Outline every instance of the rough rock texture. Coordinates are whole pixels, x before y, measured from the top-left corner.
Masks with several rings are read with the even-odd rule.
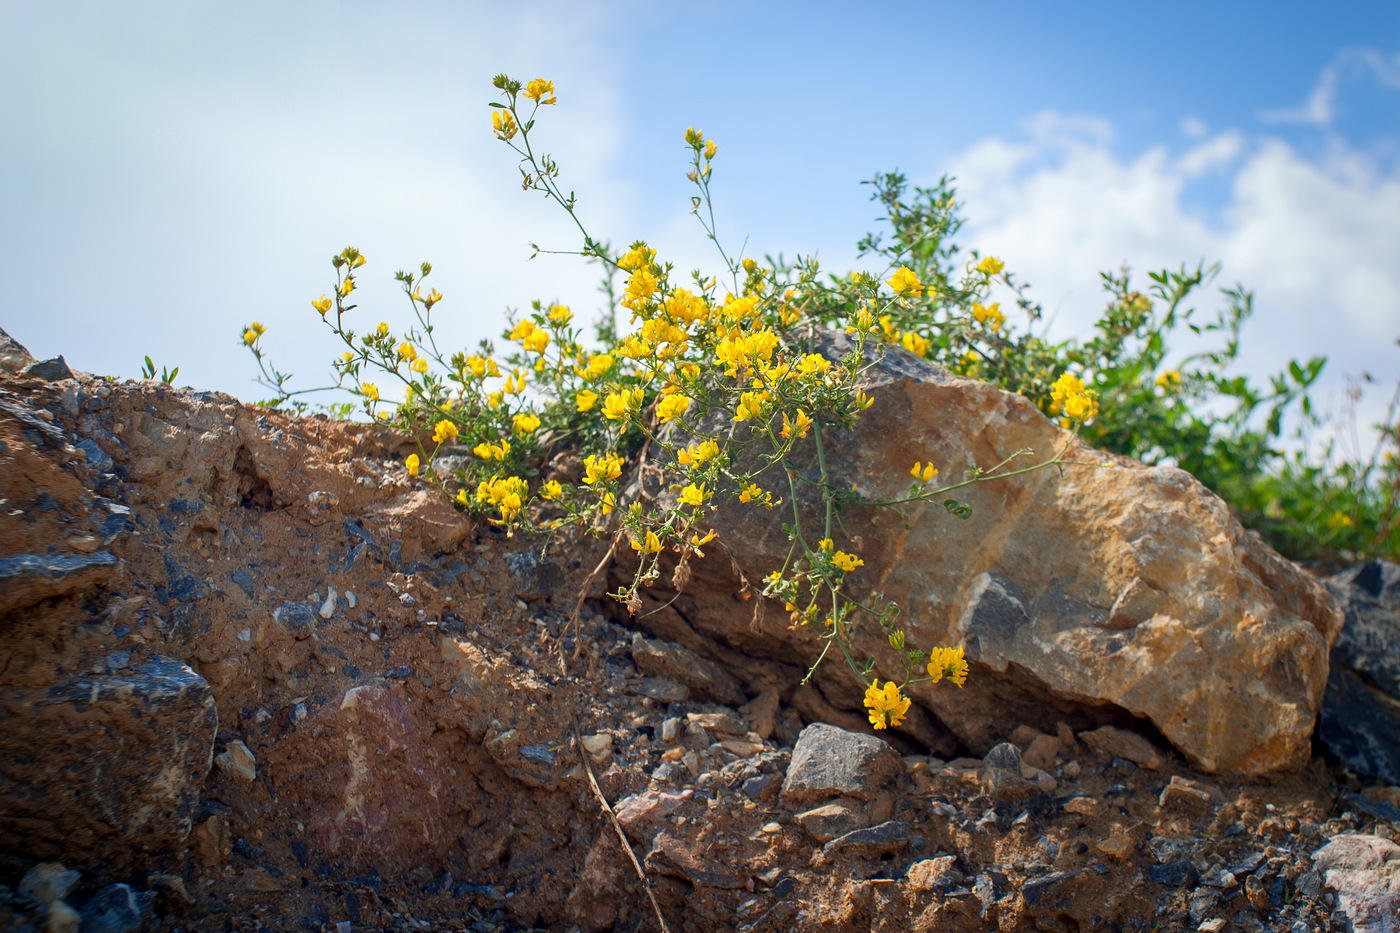
[[[109,839],[128,849],[158,850],[187,837],[212,759],[218,716],[209,684],[182,662],[156,655],[138,668],[126,668],[130,651],[108,657],[113,670],[67,680],[37,691],[8,692],[0,700],[0,719],[6,723],[0,766],[0,835],[24,834],[34,850],[90,861],[101,857]]]
[[[916,731],[871,733],[846,675],[805,687],[790,645],[759,633],[726,639],[703,632],[702,592],[643,594],[646,616],[632,621],[595,584],[575,631],[568,617],[608,541],[555,539],[545,561],[533,543],[469,521],[401,464],[414,442],[378,428],[248,409],[216,394],[79,378],[54,382],[0,373],[0,557],[113,555],[103,576],[29,595],[0,613],[0,763],[33,768],[19,792],[47,794],[41,820],[0,830],[0,930],[127,929],[192,930],[653,930],[650,902],[588,778],[588,768],[617,814],[670,928],[698,933],[1205,929],[1276,933],[1328,928],[1332,901],[1308,855],[1338,834],[1399,835],[1396,789],[1360,786],[1340,768],[1207,783],[1142,720],[1080,706],[1022,724],[1025,694],[1010,693],[998,730],[1015,744],[977,758],[929,714]],[[103,704],[140,704],[147,695],[109,690],[153,665],[181,663],[208,683],[219,722],[187,838],[162,844],[92,823],[96,809],[62,795],[82,782],[27,755],[19,743],[60,711],[54,748],[66,749],[70,686],[83,681]],[[725,706],[666,676],[649,677],[633,657],[637,630],[712,663],[738,686]],[[142,774],[94,785],[111,799],[159,798],[171,762],[125,748],[119,728],[92,747],[92,769],[143,768]],[[850,773],[811,781],[827,798],[800,800],[779,793],[788,775],[811,774],[813,741],[793,760],[802,728],[829,715],[839,748],[814,764],[855,761]],[[731,615],[754,607],[730,584],[712,594]],[[1143,743],[1160,760],[1154,771],[1122,756]],[[60,823],[92,831],[56,841],[43,827]],[[815,808],[830,816],[831,839],[813,838]],[[609,751],[599,762],[580,752],[575,735]],[[61,900],[41,900],[68,886],[70,864],[83,872]],[[746,653],[750,643],[788,652],[768,657]],[[181,669],[189,698],[206,689]],[[1103,742],[1105,720],[1125,733]]]
[[[1111,720],[1115,710],[1147,718],[1182,754],[1207,771],[1248,775],[1296,767],[1305,762],[1327,675],[1327,651],[1342,617],[1321,585],[1242,528],[1221,501],[1186,472],[1168,467],[1151,468],[1074,444],[1061,477],[1054,469],[972,487],[957,494],[974,509],[963,522],[936,508],[916,509],[906,516],[870,507],[844,510],[838,546],[860,552],[865,562],[854,581],[899,603],[913,644],[963,644],[973,671],[962,691],[946,684],[915,687],[913,695],[975,751],[984,752],[999,740],[1008,718],[1047,730],[1068,713]],[[1023,448],[1046,458],[1070,438],[1025,399],[981,382],[957,377],[895,349],[870,371],[875,403],[849,435],[832,435],[826,446],[831,485],[873,497],[895,498],[907,491],[907,464],[932,461],[952,480],[974,465],[988,466]],[[812,658],[820,647],[809,631],[791,631],[780,605],[771,604],[755,623],[750,607],[734,601],[728,560],[696,562],[692,626],[751,653],[790,659],[795,649]],[[782,564],[790,544],[781,525],[791,520],[786,508],[769,510],[733,503],[723,506],[714,521],[728,554],[752,581]],[[878,626],[862,628],[857,646],[891,672],[899,669]],[[830,694],[854,690],[854,679],[833,663],[821,687],[836,706],[860,706]],[[809,445],[794,455],[810,485],[798,484],[799,495],[814,500],[818,474]],[[787,498],[787,487],[777,475],[766,480]]]
[[[1331,650],[1329,678],[1317,730],[1320,739],[1334,757],[1365,778],[1400,784],[1400,566],[1386,561],[1375,561],[1349,569],[1328,579],[1327,585],[1345,611],[1345,623]]]
[[[782,789],[784,802],[795,803],[838,797],[848,797],[863,801],[868,800],[900,770],[900,760],[890,746],[877,738],[850,732],[824,723],[815,723],[803,729],[793,750],[791,762]]]
[[[1313,855],[1314,865],[1325,873],[1327,884],[1340,894],[1339,903],[1355,933],[1397,933],[1400,929],[1400,847],[1390,841],[1372,836],[1346,834],[1337,836]]]

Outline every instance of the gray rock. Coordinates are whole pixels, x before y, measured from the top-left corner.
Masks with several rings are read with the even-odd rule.
[[[1326,583],[1344,610],[1346,620],[1329,656],[1330,670],[1317,730],[1318,737],[1331,756],[1364,779],[1400,785],[1400,653],[1393,647],[1400,642],[1400,566],[1386,561],[1374,561],[1337,574]]]
[[[288,603],[274,609],[273,616],[276,621],[299,634],[309,634],[309,630],[317,618],[316,608],[302,603]]]
[[[1199,879],[1199,875],[1192,862],[1184,858],[1149,866],[1147,872],[1152,881],[1158,884],[1169,886],[1178,887],[1195,884]]]
[[[210,595],[204,584],[195,576],[181,567],[170,555],[166,554],[163,558],[167,577],[166,591],[168,598],[177,602],[189,602],[206,598]]]
[[[904,849],[908,845],[911,835],[911,825],[903,821],[888,821],[869,827],[849,832],[826,843],[822,851],[824,858],[830,858],[840,855],[875,857]]]
[[[29,376],[51,382],[73,378],[73,373],[66,363],[65,358],[61,355],[55,358],[31,363],[23,369],[23,374]]]
[[[737,681],[715,663],[678,644],[647,638],[637,632],[632,641],[632,658],[638,670],[644,675],[669,678],[687,686],[696,695],[729,706],[743,705],[746,698]]]
[[[149,915],[151,906],[155,896],[153,892],[135,892],[126,884],[114,884],[99,890],[80,911],[80,933],[136,933]]]
[[[1324,873],[1327,885],[1337,893],[1339,908],[1350,922],[1352,933],[1400,933],[1400,845],[1375,836],[1344,834],[1335,837],[1311,856],[1315,868]]]
[[[113,460],[93,439],[84,439],[75,445],[79,449],[85,452],[89,466],[101,472],[109,472],[115,464]]]
[[[555,789],[563,775],[556,756],[547,743],[527,743],[524,735],[517,730],[510,729],[488,740],[484,745],[491,758],[514,778],[530,786],[545,789]]]
[[[250,599],[254,598],[253,581],[252,575],[248,571],[240,569],[233,571],[230,575],[230,581],[239,587]]]
[[[1035,772],[1024,764],[1016,746],[1010,743],[1001,743],[992,748],[984,758],[980,774],[980,780],[985,791],[995,800],[1002,802],[1025,800],[1041,791],[1040,786],[1027,778],[1026,774]]]
[[[542,556],[540,550],[534,548],[505,555],[506,564],[514,579],[514,587],[517,598],[527,601],[538,600],[555,591],[562,580],[561,570],[554,562]]]
[[[109,578],[117,563],[116,557],[110,552],[101,551],[90,554],[64,555],[20,555],[0,560],[0,615],[49,599],[73,594],[104,582]]]
[[[696,855],[690,847],[689,843],[667,832],[662,832],[655,837],[652,850],[646,856],[645,867],[648,871],[685,879],[696,885],[728,889],[739,888],[745,886],[745,879],[722,865]]]
[[[12,373],[20,373],[28,366],[34,362],[32,356],[25,347],[16,341],[2,329],[0,329],[0,370]]]
[[[782,797],[786,802],[797,803],[843,796],[868,801],[902,770],[902,761],[893,748],[875,736],[851,732],[825,723],[813,723],[802,730],[796,743],[782,789]]]

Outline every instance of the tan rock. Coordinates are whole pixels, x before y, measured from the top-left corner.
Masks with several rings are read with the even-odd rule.
[[[1067,812],[1082,816],[1089,819],[1097,817],[1100,808],[1098,803],[1095,799],[1087,797],[1075,797],[1063,803],[1063,809]]]
[[[1012,721],[1050,732],[1074,705],[1092,713],[1110,705],[1150,720],[1166,739],[1204,771],[1249,775],[1304,764],[1327,676],[1327,650],[1343,619],[1321,584],[1243,530],[1222,501],[1187,473],[1169,466],[1151,467],[1074,444],[1063,471],[1049,470],[969,487],[956,495],[974,511],[965,522],[932,507],[898,514],[874,508],[844,507],[842,545],[857,546],[865,563],[858,580],[899,604],[913,645],[963,645],[973,668],[964,688],[920,683],[909,691],[975,752],[985,755]],[[1046,458],[1072,439],[1025,399],[985,383],[957,377],[894,348],[867,373],[874,404],[847,434],[830,434],[826,460],[831,486],[875,499],[907,492],[906,463],[932,460],[950,478],[1028,447]],[[822,648],[818,633],[789,625],[780,603],[757,616],[742,598],[728,560],[696,562],[691,618],[698,633],[764,656],[811,661]],[[714,518],[728,553],[751,581],[781,566],[792,544],[782,526],[792,521],[787,509],[757,509],[734,502],[723,504]],[[900,667],[879,625],[857,627],[855,651],[891,676]],[[817,485],[799,484],[800,503],[813,515],[821,509]],[[814,468],[811,443],[798,446],[790,461],[801,472]],[[839,356],[846,344],[837,337],[827,355]]]
[[[1162,759],[1157,749],[1149,741],[1134,733],[1106,726],[1089,732],[1080,733],[1079,738],[1096,751],[1111,757],[1125,759],[1150,770],[1158,770],[1162,765]]]
[[[1105,855],[1113,858],[1126,861],[1132,856],[1137,844],[1132,835],[1121,828],[1115,828],[1110,836],[1096,844],[1096,849]]]
[[[257,775],[256,766],[256,758],[243,741],[236,740],[230,743],[225,751],[216,756],[215,760],[220,770],[229,775],[247,781],[254,781]]]
[[[1025,748],[1022,754],[1023,760],[1028,764],[1038,769],[1047,770],[1054,766],[1062,750],[1062,744],[1059,738],[1052,736],[1040,734]]]
[[[779,695],[777,689],[770,689],[763,692],[752,701],[740,708],[740,712],[749,724],[750,728],[763,739],[772,738],[776,725],[776,720],[780,705]]]
[[[79,933],[81,917],[79,913],[64,901],[56,900],[48,904],[46,920],[44,929],[45,933]]]

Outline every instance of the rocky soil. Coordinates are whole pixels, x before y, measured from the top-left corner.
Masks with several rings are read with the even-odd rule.
[[[714,618],[753,618],[753,598],[720,552],[700,577],[705,588],[661,609],[675,594],[659,593],[637,620],[602,595],[610,575],[585,583],[607,542],[514,540],[457,512],[446,497],[403,473],[407,440],[374,427],[258,411],[218,394],[96,379],[0,349],[0,541],[0,923],[24,930],[655,930],[659,912],[672,931],[849,930],[1397,930],[1400,922],[1400,797],[1387,755],[1386,628],[1396,570],[1380,564],[1331,581],[1332,595],[1261,558],[1297,592],[1290,637],[1330,641],[1345,608],[1348,626],[1333,653],[1321,743],[1279,751],[1293,770],[1263,772],[1217,741],[1167,741],[1181,726],[1157,700],[1148,715],[1093,697],[997,708],[979,693],[974,731],[925,703],[913,729],[875,737],[850,693],[833,682],[800,688],[801,643],[785,659],[771,632],[759,643]],[[1313,699],[1311,659],[1294,676],[1279,667],[1271,690]],[[1341,702],[1346,688],[1375,707],[1362,734]],[[1268,736],[1257,703],[1245,730]],[[1362,608],[1375,625],[1347,641]],[[578,632],[567,623],[581,592],[585,598]],[[973,677],[998,673],[984,656]],[[1243,534],[1231,553],[1255,553]]]

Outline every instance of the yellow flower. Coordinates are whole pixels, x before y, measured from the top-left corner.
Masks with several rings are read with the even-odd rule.
[[[999,303],[993,303],[989,306],[984,306],[979,303],[973,303],[972,316],[980,323],[988,324],[993,330],[999,329],[1005,322],[1004,314],[999,309]]]
[[[468,505],[470,501],[465,488],[460,490],[459,490],[455,498],[456,501],[464,506]]]
[[[618,266],[624,270],[631,272],[643,266],[650,264],[655,255],[655,250],[649,248],[642,242],[629,250],[618,262]]]
[[[615,505],[615,497],[613,492],[609,491],[604,496],[602,502],[602,513],[605,515],[611,514]]]
[[[697,444],[692,444],[687,448],[677,452],[677,459],[683,466],[698,466],[717,456],[720,452],[718,443],[713,439]]]
[[[1004,262],[997,258],[993,257],[985,257],[976,267],[977,271],[981,272],[987,275],[995,275],[1000,273],[1004,268]]]
[[[629,413],[639,408],[643,397],[643,390],[639,387],[634,387],[610,394],[605,398],[603,411],[605,416],[610,420],[625,420]]]
[[[1080,420],[1087,420],[1097,414],[1098,409],[1097,402],[1090,396],[1086,394],[1080,394],[1069,397],[1064,404],[1064,411],[1071,419]]]
[[[921,479],[925,483],[933,479],[939,472],[931,462],[921,468],[921,463],[917,460],[911,469],[910,474],[917,479]]]
[[[563,487],[558,481],[550,480],[545,483],[541,489],[540,495],[545,499],[550,500],[557,500],[562,497],[563,491]]]
[[[717,152],[717,144],[712,140],[708,140],[705,145],[704,152],[706,160],[712,160],[715,156]]]
[[[790,421],[786,412],[783,413],[783,427],[781,431],[781,436],[786,439],[797,438],[805,438],[813,422],[800,408],[796,413],[795,421]]]
[[[858,567],[864,564],[863,560],[856,556],[847,553],[843,551],[836,551],[832,556],[832,564],[844,572],[852,572]]]
[[[414,361],[410,366],[411,369],[421,374],[427,372],[428,368],[428,362],[424,359],[421,358]]]
[[[457,426],[451,420],[440,420],[436,423],[433,438],[436,443],[440,444],[456,440],[459,434]]]
[[[502,405],[504,398],[504,394],[501,390],[487,394],[487,405],[491,408],[497,408]]]
[[[587,412],[593,410],[598,398],[598,393],[587,390],[581,390],[576,395],[576,404],[578,412]]]
[[[518,127],[514,118],[510,112],[500,109],[493,109],[492,114],[493,131],[498,138],[504,140],[510,140],[517,134]]]
[[[378,401],[380,396],[377,386],[367,383],[363,383],[360,387],[361,394],[371,401]]]
[[[920,357],[926,356],[931,346],[931,341],[912,331],[905,331],[902,336],[900,342],[902,347],[908,351]]]
[[[873,398],[868,395],[863,391],[857,391],[853,399],[854,407],[858,410],[865,410],[869,408],[873,405]]]
[[[680,501],[685,504],[696,506],[702,505],[709,495],[703,483],[698,486],[692,483],[682,489],[680,495]]]
[[[497,507],[503,520],[510,521],[523,509],[524,501],[529,489],[524,478],[516,477],[501,478],[494,475],[492,478],[479,484],[476,496],[477,501],[488,503]]]
[[[426,308],[430,309],[444,297],[434,288],[430,292],[428,296],[419,298],[424,302]]]
[[[522,436],[527,435],[531,433],[538,428],[541,422],[539,418],[532,414],[526,413],[520,413],[514,416],[513,422],[515,431]]]
[[[584,461],[585,471],[584,484],[593,485],[600,482],[608,482],[619,478],[623,461],[617,454],[609,454],[600,459],[595,455],[588,456]]]
[[[659,553],[662,549],[662,545],[660,540],[654,531],[648,530],[646,533],[644,542],[640,542],[634,538],[631,541],[631,548],[643,554]]]
[[[591,378],[597,378],[607,373],[612,367],[614,360],[612,356],[608,354],[598,354],[590,359],[587,369],[587,375]]]
[[[347,275],[346,279],[343,282],[338,290],[339,295],[343,298],[349,295],[354,289],[356,287],[353,279]]]
[[[1171,392],[1178,388],[1182,380],[1180,372],[1175,370],[1164,372],[1157,377],[1155,384],[1166,391]]]
[[[667,423],[685,413],[690,405],[690,399],[677,393],[668,395],[660,401],[657,407],[658,418],[661,423]]]
[[[399,359],[413,360],[417,358],[417,354],[415,348],[407,342],[402,342],[397,349],[397,354]]]
[[[911,699],[902,696],[900,690],[893,682],[887,681],[883,690],[879,687],[878,679],[868,687],[864,697],[864,704],[869,710],[869,719],[875,730],[882,730],[890,726],[897,726],[901,724],[911,704]]]
[[[564,305],[556,305],[550,308],[548,317],[553,322],[557,324],[565,325],[571,322],[573,314],[570,308]]]
[[[760,392],[746,392],[741,394],[741,398],[734,418],[736,422],[760,417],[764,405],[768,399],[768,394],[765,390]]]
[[[312,302],[314,308],[324,317],[331,308],[333,304],[332,300],[322,293],[320,297]]]
[[[250,327],[244,331],[243,338],[245,345],[252,346],[260,335]]]
[[[526,350],[539,353],[543,353],[550,342],[552,336],[546,331],[541,329],[537,329],[521,341]]]
[[[420,463],[420,457],[415,453],[408,456],[405,463],[406,468],[410,476],[416,477],[419,475]]]
[[[766,496],[765,492],[756,484],[751,484],[741,491],[739,498],[742,503],[747,503],[751,501],[762,499]]]
[[[923,290],[923,286],[916,274],[905,266],[901,266],[887,282],[895,292],[904,297],[921,297]]]
[[[543,105],[552,105],[558,103],[554,94],[555,90],[553,82],[543,79],[534,79],[528,83],[523,93],[525,97],[532,99]]]
[[[508,339],[513,340],[522,340],[532,334],[535,330],[534,322],[528,319],[524,319],[517,323],[508,335]]]
[[[945,677],[960,688],[964,685],[968,672],[968,664],[964,657],[964,650],[961,645],[955,648],[937,647],[931,650],[927,670],[933,683],[938,683]]]
[[[830,555],[834,550],[834,543],[832,539],[828,538],[823,538],[818,543],[819,550]]]
[[[473,452],[479,457],[485,460],[503,460],[510,454],[511,446],[507,441],[503,440],[498,443],[483,442],[473,447]]]
[[[386,322],[382,322],[377,326],[376,331],[377,335],[381,338],[388,335],[389,331],[389,327]]]

